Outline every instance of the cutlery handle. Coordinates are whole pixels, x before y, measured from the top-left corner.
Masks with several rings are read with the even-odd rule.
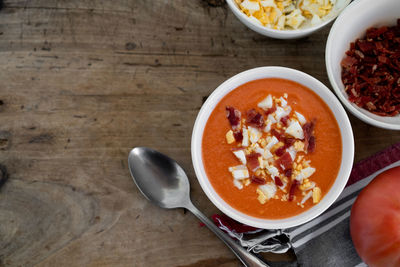
[[[229,236],[222,231],[190,202],[185,207],[193,213],[197,217],[212,231],[227,245],[240,260],[245,266],[250,267],[270,267],[254,255],[246,250]]]

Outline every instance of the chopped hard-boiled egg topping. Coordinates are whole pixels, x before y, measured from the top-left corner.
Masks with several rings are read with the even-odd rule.
[[[253,23],[266,27],[279,30],[290,29],[297,29],[302,26],[303,26],[307,20],[312,26],[322,23],[323,19],[332,9],[336,1],[337,0],[297,0],[297,7],[295,0],[235,0],[241,11],[246,14]]]
[[[233,179],[233,185],[240,190],[253,183],[257,186],[256,192],[258,201],[263,204],[271,200],[290,201],[296,201],[298,206],[303,207],[310,198],[310,203],[316,204],[320,201],[322,194],[321,190],[315,182],[311,180],[316,170],[307,156],[315,150],[315,140],[314,133],[315,120],[307,120],[305,116],[294,110],[288,103],[288,97],[286,93],[280,98],[268,94],[257,106],[257,109],[249,109],[242,118],[242,112],[231,106],[226,106],[227,116],[231,128],[226,134],[226,142],[234,147],[230,148],[237,161],[237,165],[227,168]],[[295,196],[296,191],[301,192],[303,198],[297,200]]]

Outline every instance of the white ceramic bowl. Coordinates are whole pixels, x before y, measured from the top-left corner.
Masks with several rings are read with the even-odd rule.
[[[340,15],[336,20],[332,27],[328,38],[325,55],[326,59],[326,66],[329,79],[332,86],[336,94],[349,111],[354,115],[365,122],[378,127],[396,130],[400,130],[400,116],[390,117],[379,116],[357,106],[349,101],[341,79],[341,68],[340,64],[345,55],[345,53],[350,47],[350,43],[355,41],[356,39],[364,36],[367,29],[371,27],[377,27],[385,25],[395,25],[397,18],[400,18],[400,0],[358,0],[351,3]]]
[[[238,221],[251,226],[268,229],[278,229],[296,226],[306,222],[316,217],[328,208],[338,197],[346,184],[352,168],[354,152],[354,143],[351,125],[344,109],[333,93],[321,82],[309,75],[293,69],[281,67],[260,67],[237,74],[220,85],[208,98],[202,107],[196,119],[192,135],[191,148],[192,160],[198,180],[203,190],[211,201],[225,214]],[[212,111],[222,98],[231,91],[243,84],[254,80],[273,77],[291,80],[299,83],[309,88],[319,95],[332,111],[337,121],[340,128],[342,139],[342,158],[339,173],[332,187],[322,200],[316,205],[310,209],[298,215],[286,219],[272,220],[258,218],[247,215],[234,209],[221,198],[216,192],[208,179],[203,165],[202,152],[202,140],[204,128]]]
[[[314,26],[308,25],[299,29],[295,30],[277,30],[268,28],[255,23],[250,20],[247,15],[242,12],[234,0],[226,0],[230,8],[236,17],[244,24],[249,28],[258,33],[266,36],[278,39],[294,39],[304,37],[309,35],[319,30],[328,24],[336,18],[340,13],[350,2],[350,0],[338,0],[330,13],[324,18],[322,23],[318,25]]]

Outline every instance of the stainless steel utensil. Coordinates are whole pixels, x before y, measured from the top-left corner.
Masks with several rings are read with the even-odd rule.
[[[130,151],[128,159],[129,168],[133,179],[139,189],[146,198],[160,207],[169,209],[174,208],[186,208],[194,214],[229,247],[245,266],[252,267],[269,266],[254,255],[247,251],[222,231],[194,206],[190,200],[189,189],[189,182],[187,176],[184,171],[174,160],[159,152],[145,147],[136,147]]]

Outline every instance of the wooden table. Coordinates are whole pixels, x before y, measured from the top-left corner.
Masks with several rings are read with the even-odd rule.
[[[171,1],[123,0],[106,1],[80,0],[61,1],[41,0],[24,1],[8,0],[0,13],[0,163],[7,167],[11,179],[0,190],[0,266],[239,266],[233,255],[208,229],[199,227],[199,221],[193,216],[180,210],[161,210],[145,200],[133,183],[127,168],[127,156],[130,149],[136,146],[150,146],[172,156],[184,167],[190,178],[193,202],[208,215],[218,212],[202,191],[195,177],[191,162],[190,141],[193,124],[200,107],[209,94],[228,77],[250,68],[269,65],[279,65],[298,69],[310,74],[329,86],[325,68],[324,53],[325,44],[330,27],[305,39],[286,41],[269,39],[249,30],[236,19],[222,0],[175,0]],[[356,142],[356,162],[400,140],[400,133],[371,127],[350,115]]]

